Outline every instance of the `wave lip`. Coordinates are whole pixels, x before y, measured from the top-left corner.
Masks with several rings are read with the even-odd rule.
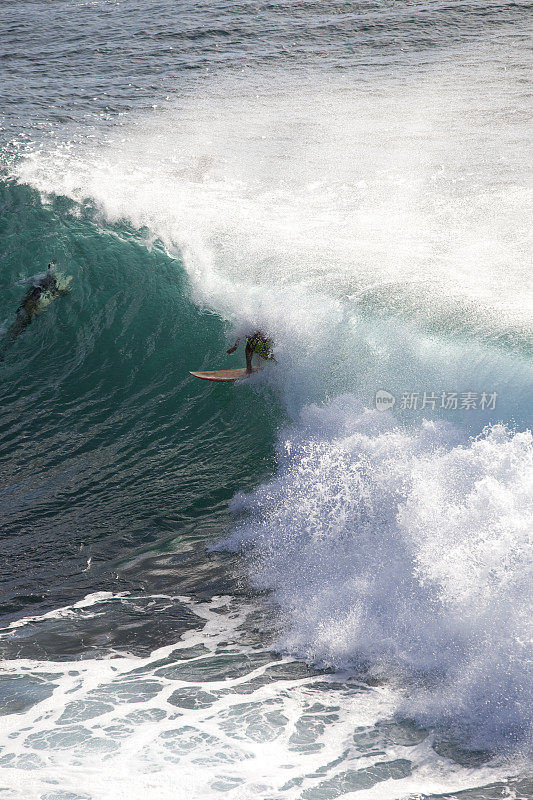
[[[533,440],[530,432],[514,433],[499,425],[486,430],[478,439],[462,441],[456,431],[445,423],[424,422],[420,430],[400,430],[391,415],[363,409],[352,396],[342,396],[324,408],[309,405],[279,443],[279,475],[251,495],[234,498],[233,511],[243,515],[224,547],[249,549],[252,579],[259,590],[270,590],[286,625],[281,647],[313,662],[339,667],[364,667],[369,673],[410,685],[408,711],[425,724],[447,723],[472,747],[498,747],[505,744],[523,745],[531,735],[531,699],[528,660],[530,557],[529,539],[533,502]]]
[[[451,333],[531,353],[531,310],[529,224],[533,194],[522,174],[531,144],[524,111],[529,102],[522,84],[523,54],[512,69],[502,71],[492,52],[480,48],[472,64],[445,65],[416,74],[373,75],[368,83],[350,69],[343,77],[262,72],[198,80],[174,105],[135,114],[93,140],[91,136],[38,149],[28,144],[8,166],[10,175],[47,195],[67,196],[84,207],[92,206],[108,225],[126,221],[183,259],[196,298],[236,324],[284,327],[300,306],[300,316],[311,318],[319,295],[331,302],[345,300],[366,314],[411,320],[423,329]]]

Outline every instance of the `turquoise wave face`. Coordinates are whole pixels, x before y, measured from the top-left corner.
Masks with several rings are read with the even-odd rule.
[[[179,262],[171,259],[156,244],[149,253],[128,226],[99,227],[87,209],[73,213],[73,205],[61,198],[45,208],[36,192],[27,187],[3,182],[0,197],[3,209],[0,315],[5,337],[29,283],[55,257],[58,270],[73,276],[71,294],[57,299],[12,342],[0,367],[2,498],[2,526],[7,559],[2,578],[5,611],[16,609],[84,583],[83,571],[89,555],[101,583],[106,581],[110,559],[133,555],[137,548],[161,543],[174,536],[194,537],[203,525],[209,537],[225,523],[227,502],[238,488],[253,485],[272,469],[272,441],[281,416],[274,400],[262,396],[260,404],[252,391],[206,384],[188,376],[189,369],[239,365],[244,355],[226,356],[226,331],[220,317],[191,303],[187,278]]]

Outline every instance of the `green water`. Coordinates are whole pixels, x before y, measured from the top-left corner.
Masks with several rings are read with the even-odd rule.
[[[169,258],[157,243],[148,251],[139,234],[123,223],[111,227],[99,224],[91,207],[81,211],[63,197],[44,205],[37,193],[24,186],[4,182],[1,191],[3,214],[1,233],[3,260],[0,317],[7,328],[26,289],[22,281],[41,272],[54,257],[59,271],[73,276],[71,294],[52,303],[11,346],[1,367],[1,458],[3,477],[3,525],[8,550],[7,569],[3,572],[5,610],[15,610],[26,595],[37,600],[75,578],[89,556],[104,580],[106,563],[113,558],[133,555],[138,547],[156,547],[203,526],[213,536],[227,521],[227,502],[237,490],[248,489],[274,470],[272,441],[282,418],[275,397],[262,393],[259,399],[253,387],[208,385],[188,375],[191,369],[240,365],[244,354],[226,355],[227,331],[220,317],[192,303],[188,281],[179,261]],[[23,585],[12,583],[22,570]]]

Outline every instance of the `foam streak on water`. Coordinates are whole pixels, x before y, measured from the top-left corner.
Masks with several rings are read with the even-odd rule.
[[[403,718],[391,719],[402,694],[389,686],[361,683],[348,673],[315,670],[270,651],[256,625],[263,626],[261,609],[224,597],[215,598],[209,603],[192,603],[189,598],[164,597],[167,607],[182,602],[202,621],[199,629],[141,659],[121,654],[111,659],[52,662],[23,659],[3,664],[0,678],[4,709],[2,727],[4,744],[0,756],[3,791],[11,800],[130,798],[138,800],[155,794],[163,800],[224,796],[238,800],[256,797],[312,800],[361,792],[370,800],[389,800],[473,785],[468,763],[451,766],[445,748],[442,757],[429,732]],[[40,619],[40,625],[56,625],[69,616],[90,625],[91,616],[110,614],[121,605],[132,606],[148,598],[100,593],[72,606]],[[503,769],[477,770],[473,781],[494,782],[506,773]]]

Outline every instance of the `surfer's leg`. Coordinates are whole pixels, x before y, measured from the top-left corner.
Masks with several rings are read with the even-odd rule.
[[[252,371],[252,361],[253,349],[247,344],[245,349],[246,365],[246,369],[247,373],[251,373]]]

